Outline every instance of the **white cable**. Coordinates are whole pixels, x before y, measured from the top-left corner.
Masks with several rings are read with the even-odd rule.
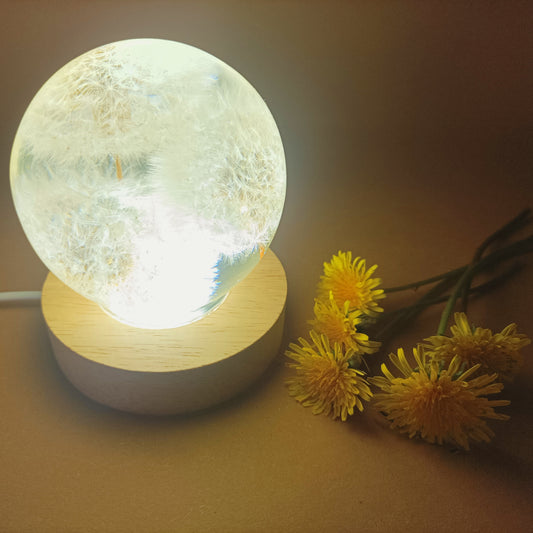
[[[41,291],[14,291],[12,292],[0,292],[0,305],[5,304],[16,304],[21,303],[38,304],[41,299]]]

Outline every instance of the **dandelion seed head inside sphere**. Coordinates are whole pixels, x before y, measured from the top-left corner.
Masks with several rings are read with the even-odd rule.
[[[194,321],[218,306],[230,289],[254,268],[270,244],[279,223],[285,198],[286,177],[284,153],[280,136],[271,112],[255,89],[235,70],[208,53],[181,43],[155,39],[138,39],[111,43],[83,54],[59,70],[44,84],[27,108],[16,135],[11,156],[11,187],[16,209],[28,239],[47,267],[74,291],[95,302],[124,323],[146,328],[167,328]]]

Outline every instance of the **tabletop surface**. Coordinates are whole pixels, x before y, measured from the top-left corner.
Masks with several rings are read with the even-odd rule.
[[[283,347],[269,371],[243,395],[206,412],[178,417],[150,418],[121,413],[87,400],[64,378],[53,357],[41,312],[37,306],[0,306],[0,473],[0,531],[13,532],[372,532],[474,532],[531,531],[533,519],[533,347],[524,348],[525,367],[503,395],[513,403],[504,409],[511,419],[491,423],[495,439],[465,452],[410,439],[392,430],[371,404],[344,423],[314,414],[289,397],[285,382],[290,375],[283,352],[289,343],[308,333],[316,285],[324,262],[339,250],[348,250],[376,265],[384,286],[398,285],[466,264],[485,237],[533,202],[533,68],[533,7],[529,2],[167,1],[62,1],[0,0],[1,135],[0,150],[4,177],[0,182],[0,291],[41,290],[47,271],[28,244],[13,208],[8,178],[11,144],[23,112],[42,83],[68,60],[101,44],[132,37],[156,37],[185,42],[211,52],[237,69],[255,86],[270,107],[283,137],[289,182],[283,217],[272,246],[286,269],[289,291]],[[514,278],[471,303],[470,312],[477,323],[497,331],[513,321],[524,334],[533,336],[533,265],[530,258]],[[409,347],[436,331],[441,308],[436,305],[394,338],[389,348]],[[389,310],[400,304],[401,297],[389,297],[383,303]],[[378,353],[374,362],[385,360],[386,353]]]

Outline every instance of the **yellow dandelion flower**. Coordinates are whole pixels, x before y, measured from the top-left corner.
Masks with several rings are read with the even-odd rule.
[[[484,419],[509,419],[507,415],[496,413],[493,407],[509,405],[509,400],[489,400],[484,396],[500,392],[504,386],[500,383],[495,383],[498,374],[482,375],[469,380],[480,365],[476,365],[461,373],[461,362],[459,357],[454,357],[446,369],[436,361],[428,362],[423,347],[412,350],[418,367],[414,370],[407,361],[402,348],[398,349],[398,355],[390,354],[390,360],[403,376],[395,377],[390,373],[385,364],[380,367],[385,377],[375,377],[368,380],[383,391],[374,395],[376,408],[385,413],[393,428],[408,434],[410,438],[418,436],[431,443],[450,443],[469,450],[469,441],[490,441],[494,434]]]
[[[314,414],[332,415],[333,420],[340,417],[344,422],[349,415],[353,415],[355,406],[362,412],[363,406],[361,399],[369,400],[372,394],[362,371],[350,368],[349,361],[353,354],[353,350],[348,349],[345,353],[337,342],[332,348],[326,336],[310,331],[312,344],[303,338],[299,339],[300,345],[291,343],[285,354],[295,362],[287,365],[296,370],[296,375],[287,381],[289,389],[289,394],[306,407],[311,407]]]
[[[339,251],[337,255],[334,255],[329,263],[324,263],[324,271],[317,288],[318,298],[327,301],[331,292],[340,309],[348,300],[350,310],[358,309],[363,313],[371,317],[377,316],[382,310],[377,301],[385,297],[384,290],[375,288],[382,282],[379,278],[370,278],[377,268],[376,264],[367,270],[365,260],[358,257],[353,260],[351,252],[343,252]]]
[[[522,355],[519,350],[532,342],[526,335],[516,333],[517,326],[513,323],[507,326],[499,333],[494,333],[489,329],[471,327],[465,313],[454,313],[455,325],[450,326],[452,337],[439,335],[425,339],[425,346],[433,359],[448,363],[457,355],[470,366],[480,364],[480,372],[487,373],[497,373],[502,380],[509,381],[515,376],[523,363]]]
[[[314,312],[315,318],[308,322],[318,334],[326,334],[331,344],[337,343],[344,349],[352,348],[356,354],[368,354],[375,353],[379,348],[381,343],[374,341],[370,341],[368,335],[358,331],[358,327],[362,321],[362,312],[358,310],[349,311],[349,302],[345,301],[343,307],[339,307],[333,296],[331,291],[327,302],[315,298]]]

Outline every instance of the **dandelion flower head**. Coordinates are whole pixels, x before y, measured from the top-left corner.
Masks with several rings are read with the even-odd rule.
[[[327,301],[331,292],[340,309],[348,300],[350,310],[358,309],[363,313],[371,317],[375,317],[384,310],[378,305],[378,301],[386,296],[384,291],[376,287],[381,283],[380,279],[371,277],[378,265],[373,266],[366,270],[366,260],[356,257],[353,261],[351,252],[340,252],[333,256],[330,262],[324,263],[324,272],[317,287],[318,298]]]
[[[454,313],[455,325],[451,326],[451,337],[440,335],[426,338],[425,346],[433,359],[449,363],[455,356],[459,356],[461,360],[471,366],[479,364],[481,372],[498,374],[502,380],[509,381],[516,375],[523,363],[523,358],[520,350],[531,342],[527,336],[516,332],[517,328],[515,323],[506,326],[500,333],[494,333],[489,329],[477,327],[471,328],[465,313]]]
[[[349,361],[354,353],[352,349],[344,351],[337,342],[332,346],[325,335],[310,331],[312,344],[303,338],[299,339],[300,346],[292,342],[285,354],[295,362],[287,364],[296,371],[295,376],[287,380],[290,395],[306,407],[311,407],[314,414],[321,414],[345,421],[349,415],[353,415],[355,406],[359,411],[363,410],[362,400],[368,401],[372,395],[371,391],[362,371],[349,367]]]
[[[310,324],[317,333],[326,335],[332,344],[337,343],[344,349],[352,348],[356,354],[369,354],[374,353],[380,348],[380,342],[370,341],[368,335],[358,331],[358,327],[362,320],[362,312],[358,310],[349,311],[349,302],[345,301],[342,307],[339,307],[331,291],[327,301],[315,299],[314,312],[315,318],[309,321]]]
[[[511,402],[504,400],[490,400],[485,396],[500,392],[504,385],[495,382],[498,374],[483,374],[470,380],[479,367],[479,364],[461,373],[461,360],[456,355],[446,369],[435,360],[428,362],[423,347],[412,349],[418,367],[414,370],[408,362],[402,348],[398,349],[397,355],[390,354],[391,363],[401,372],[402,376],[396,378],[383,363],[381,368],[385,377],[370,378],[371,382],[383,391],[374,395],[376,408],[385,413],[393,429],[397,429],[402,433],[407,433],[410,438],[418,436],[431,443],[448,443],[468,450],[470,441],[489,441],[495,435],[484,419],[495,419],[506,420],[508,416],[494,412],[494,407],[507,405]]]

